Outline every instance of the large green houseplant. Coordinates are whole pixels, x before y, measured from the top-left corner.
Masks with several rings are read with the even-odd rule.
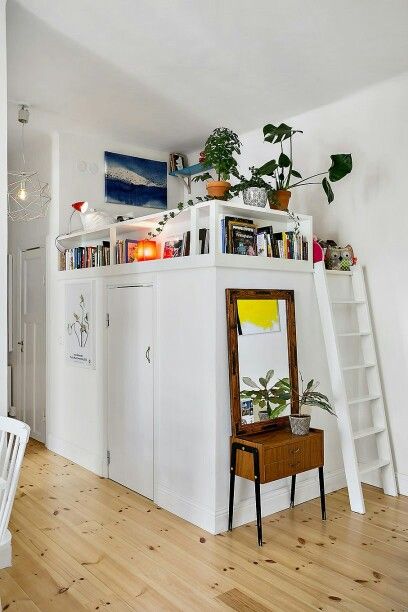
[[[229,182],[230,176],[236,174],[237,162],[234,155],[240,155],[240,150],[241,144],[236,133],[228,128],[220,127],[214,130],[205,143],[203,165],[208,168],[213,168],[216,174],[217,180],[214,180],[212,176],[209,172],[194,177],[193,181],[207,181],[207,189],[208,195],[217,198],[223,198],[231,186]]]
[[[289,419],[292,431],[295,435],[304,435],[308,433],[310,426],[310,415],[301,413],[306,406],[316,406],[324,410],[330,414],[336,416],[333,408],[327,396],[317,391],[320,383],[312,378],[305,387],[301,376],[301,389],[298,391],[292,387],[289,378],[285,377],[271,383],[274,374],[274,370],[269,370],[264,377],[259,378],[259,384],[248,377],[242,377],[243,383],[251,389],[239,391],[242,399],[249,399],[263,411],[266,413],[267,418],[274,419],[280,416],[290,405],[292,401],[292,394],[296,392],[299,402],[299,413],[289,415]]]
[[[271,177],[275,183],[270,202],[272,207],[283,210],[287,209],[291,192],[290,190],[301,186],[321,183],[329,204],[334,200],[334,194],[330,183],[338,181],[351,172],[352,168],[352,157],[350,153],[335,154],[331,155],[331,164],[328,170],[303,178],[300,172],[294,168],[293,157],[293,137],[297,134],[304,133],[300,130],[296,130],[282,122],[279,126],[268,124],[263,127],[264,140],[279,146],[280,152],[278,157],[267,162],[259,170],[262,175]],[[312,181],[310,180],[321,176],[325,177],[320,181]]]

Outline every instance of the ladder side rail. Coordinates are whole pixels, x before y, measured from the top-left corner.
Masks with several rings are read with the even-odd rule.
[[[378,394],[381,396],[372,406],[373,422],[374,426],[384,427],[384,430],[375,435],[378,455],[380,459],[386,459],[390,462],[380,470],[384,493],[393,496],[398,496],[398,489],[396,480],[392,449],[389,434],[387,415],[382,387],[374,336],[372,326],[370,308],[368,300],[363,269],[359,264],[353,269],[352,280],[353,291],[356,297],[363,299],[365,303],[364,308],[359,306],[357,316],[360,330],[364,329],[370,332],[370,336],[363,340],[363,355],[365,360],[369,359],[371,362],[375,363],[375,367],[366,373],[369,390],[370,394]]]
[[[352,511],[363,514],[365,513],[365,506],[356,452],[345,384],[334,322],[334,315],[327,280],[324,262],[320,262],[315,265],[314,275],[316,291],[326,349],[334,405],[337,416],[345,473],[348,487],[350,506]]]

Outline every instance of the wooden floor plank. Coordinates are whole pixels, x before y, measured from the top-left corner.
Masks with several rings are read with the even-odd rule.
[[[264,546],[260,549],[256,543],[256,526],[252,524],[235,529],[230,533],[213,536],[157,507],[154,503],[109,480],[101,478],[46,449],[38,443],[30,442],[24,464],[11,520],[14,560],[13,567],[0,572],[0,592],[3,606],[8,610],[59,612],[74,612],[108,608],[114,612],[137,610],[189,611],[230,610],[245,612],[322,610],[329,612],[339,609],[355,612],[407,611],[408,604],[408,498],[389,498],[372,486],[364,486],[368,514],[360,515],[350,512],[346,490],[330,494],[327,499],[328,521],[324,523],[320,520],[318,500],[314,500],[264,519]]]

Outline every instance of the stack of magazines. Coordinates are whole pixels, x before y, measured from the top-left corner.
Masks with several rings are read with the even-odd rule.
[[[308,242],[306,237],[295,231],[277,232],[273,232],[273,226],[257,227],[252,220],[245,219],[237,217],[230,217],[226,216],[221,222],[221,229],[222,251],[225,253],[299,260],[308,260]]]

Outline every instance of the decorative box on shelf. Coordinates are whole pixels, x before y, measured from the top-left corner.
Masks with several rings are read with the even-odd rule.
[[[179,213],[176,208],[174,218],[168,220],[164,226],[160,225],[169,210],[163,211],[114,224],[97,230],[75,232],[58,238],[61,250],[102,245],[109,250],[109,257],[104,258],[105,265],[97,271],[106,274],[113,274],[122,269],[132,266],[132,271],[149,271],[210,266],[311,272],[313,268],[312,249],[312,216],[297,214],[297,224],[286,212],[243,205],[239,199],[227,201],[213,200],[203,202],[187,208]],[[226,227],[232,219],[238,225],[253,227],[255,236],[259,228],[270,231],[273,240],[282,237],[281,251],[276,244],[273,256],[249,255],[227,252],[226,239]],[[139,241],[151,238],[148,232],[157,233],[157,228],[163,228],[154,238],[157,244],[157,258],[152,260],[127,264],[116,264],[116,245],[118,241]],[[183,256],[163,259],[166,244],[184,241],[188,234],[188,250],[184,246],[177,252]],[[298,225],[297,232],[299,249],[294,238],[295,225]],[[284,244],[288,237],[292,241],[291,246]],[[73,270],[80,275],[85,270]]]

